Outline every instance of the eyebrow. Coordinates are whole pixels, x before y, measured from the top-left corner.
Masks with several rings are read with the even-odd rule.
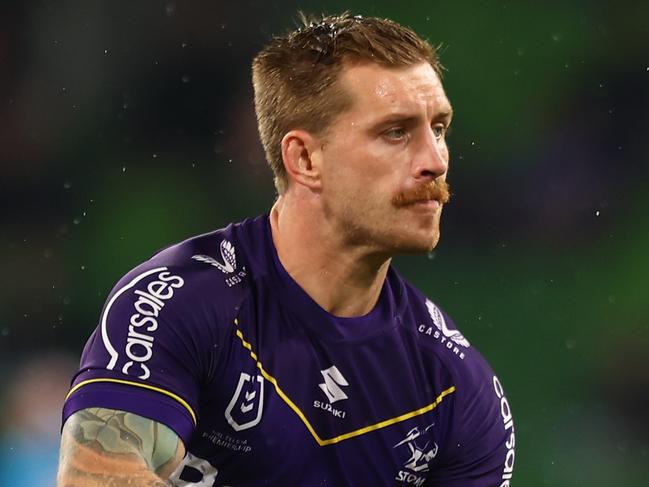
[[[407,113],[391,113],[380,119],[372,126],[379,127],[389,125],[395,123],[401,123],[405,124],[412,123],[418,120],[420,117]],[[445,119],[450,120],[453,115],[453,110],[450,106],[448,109],[444,109],[438,112],[433,118],[433,121]]]

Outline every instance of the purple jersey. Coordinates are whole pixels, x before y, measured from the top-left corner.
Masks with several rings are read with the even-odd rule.
[[[86,345],[63,412],[64,419],[82,408],[99,407],[124,410],[164,423],[182,438],[188,453],[170,481],[177,486],[250,486],[273,485],[324,486],[384,486],[509,487],[514,463],[514,426],[503,388],[484,359],[439,308],[390,268],[377,305],[367,316],[341,319],[326,312],[297,285],[280,264],[272,239],[268,217],[263,216],[185,241],[162,251],[126,275],[110,293],[98,325]]]

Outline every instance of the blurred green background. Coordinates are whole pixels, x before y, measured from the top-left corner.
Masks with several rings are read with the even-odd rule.
[[[0,485],[52,485],[57,452],[60,405],[84,343],[96,323],[106,295],[120,276],[163,246],[269,209],[275,193],[256,133],[249,65],[253,55],[273,34],[294,26],[295,11],[362,14],[388,17],[407,24],[441,48],[446,90],[456,110],[450,139],[453,200],[445,209],[440,246],[429,255],[396,259],[397,268],[451,314],[460,328],[491,362],[505,387],[516,418],[517,447],[514,486],[649,486],[649,192],[649,1],[486,2],[288,1],[79,2],[31,0],[0,5],[0,250],[2,257],[0,295]]]

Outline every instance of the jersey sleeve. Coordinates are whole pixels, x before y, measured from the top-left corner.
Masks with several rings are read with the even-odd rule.
[[[494,374],[490,366],[473,347],[467,354],[466,360],[458,362],[454,371],[457,395],[452,414],[452,423],[440,463],[440,468],[433,473],[428,484],[437,487],[509,487],[513,472],[515,452],[515,442],[514,425],[511,409],[500,380]]]
[[[515,445],[514,424],[510,407],[501,383],[481,356],[477,356],[469,365],[468,377],[456,379],[457,387],[457,395],[453,415],[452,424],[440,468],[434,472],[430,485],[437,487],[509,487],[514,469],[514,451]]]
[[[78,410],[91,407],[100,407],[127,411],[161,422],[175,431],[186,445],[199,418],[199,395],[202,384],[206,383],[213,367],[215,351],[219,344],[211,323],[214,318],[208,303],[196,297],[205,292],[201,278],[177,268],[147,265],[137,268],[122,279],[110,294],[102,312],[99,323],[86,344],[81,359],[79,371],[74,378],[63,408],[63,421]]]

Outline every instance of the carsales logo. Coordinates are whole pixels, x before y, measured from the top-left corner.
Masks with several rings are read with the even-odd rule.
[[[124,374],[134,375],[139,372],[138,378],[145,380],[150,376],[150,370],[146,364],[153,355],[154,333],[158,328],[158,318],[167,301],[173,297],[175,290],[180,288],[184,285],[184,281],[181,277],[174,275],[165,267],[160,267],[145,272],[139,275],[126,285],[115,293],[106,306],[101,321],[102,338],[106,349],[111,357],[106,369],[113,370],[117,362],[119,355],[110,341],[107,326],[107,320],[110,309],[120,296],[137,285],[144,279],[157,273],[157,278],[133,293],[137,298],[133,305],[135,311],[130,317],[128,331],[124,353],[129,359],[121,369]],[[130,371],[133,366],[136,370]]]
[[[500,410],[504,428],[506,432],[509,431],[509,437],[506,442],[505,445],[507,449],[502,476],[502,482],[499,487],[509,487],[511,478],[512,478],[515,458],[515,437],[513,420],[511,410],[507,399],[504,394],[504,390],[498,378],[494,375],[493,380],[493,385],[496,395],[500,401]]]

